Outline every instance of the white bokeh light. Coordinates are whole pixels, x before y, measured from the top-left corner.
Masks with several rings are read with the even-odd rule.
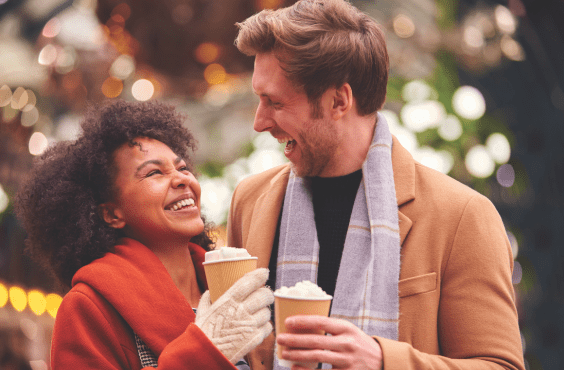
[[[507,236],[511,246],[513,257],[514,259],[517,258],[519,250],[518,242],[517,239],[513,233],[509,231],[507,231]]]
[[[454,159],[451,153],[447,151],[441,150],[436,150],[428,146],[422,146],[415,151],[414,158],[419,162],[424,165],[440,172],[446,174],[451,170],[454,164]]]
[[[470,149],[466,155],[465,161],[465,165],[469,173],[474,176],[480,178],[485,178],[491,175],[495,169],[495,165],[494,161],[491,157],[486,147],[482,145],[476,145]]]
[[[413,80],[404,85],[402,91],[402,95],[403,99],[407,102],[415,102],[424,101],[430,99],[434,94],[434,90],[427,83],[422,80]]]
[[[502,164],[507,163],[510,158],[511,152],[510,144],[507,138],[503,134],[499,133],[493,133],[487,138],[486,142],[486,146],[491,156],[497,163]]]
[[[149,100],[153,96],[155,89],[153,84],[149,80],[145,79],[138,79],[132,86],[132,94],[135,99],[139,101],[145,101]]]
[[[485,100],[481,92],[477,88],[470,86],[462,86],[457,89],[454,94],[452,100],[453,108],[460,117],[471,120],[475,120],[481,118],[484,114],[486,110],[486,105]]]
[[[258,149],[251,154],[248,159],[248,166],[251,174],[257,174],[282,164],[287,163],[287,160],[283,153],[277,150],[273,149]]]
[[[379,111],[379,112],[385,119],[387,123],[390,130],[391,132],[394,128],[402,126],[400,125],[399,119],[396,113],[392,111],[384,109],[384,110]]]
[[[109,72],[111,76],[124,80],[130,76],[135,70],[135,62],[134,58],[129,55],[123,54],[114,60],[110,68]]]
[[[515,18],[511,12],[508,8],[502,5],[498,5],[495,9],[494,14],[497,25],[499,30],[504,33],[511,34],[515,32],[517,27],[517,22]]]
[[[397,138],[401,145],[413,155],[418,148],[418,144],[417,139],[414,133],[400,126],[395,126],[397,127],[390,128],[390,132]]]
[[[424,102],[405,104],[401,111],[401,119],[405,126],[409,129],[416,132],[422,132],[430,128],[435,127],[446,117],[446,111],[444,107],[440,102],[432,100],[422,101]]]
[[[1,185],[0,186],[0,214],[6,210],[9,204],[9,200],[8,196]]]
[[[232,192],[227,181],[221,178],[208,178],[203,176],[198,179],[202,190],[201,195],[201,202],[202,214],[206,217],[206,221],[210,221],[218,225],[224,223],[226,220],[227,213],[230,203]]]
[[[438,130],[439,136],[447,141],[455,141],[461,136],[463,132],[463,128],[461,123],[459,119],[454,115],[448,115],[440,124]]]
[[[29,142],[29,152],[33,155],[38,156],[36,155],[41,155],[47,148],[49,143],[47,138],[43,133],[39,132],[36,132],[31,135]]]

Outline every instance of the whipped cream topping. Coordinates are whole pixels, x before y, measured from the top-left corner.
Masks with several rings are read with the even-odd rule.
[[[326,293],[318,286],[314,283],[305,279],[304,281],[298,282],[295,286],[291,287],[287,287],[283,286],[275,291],[274,294],[282,296],[290,297],[303,298],[331,298],[331,296]]]
[[[205,262],[206,262],[231,259],[245,257],[251,257],[249,253],[248,253],[246,249],[238,248],[226,247],[222,247],[205,253]]]

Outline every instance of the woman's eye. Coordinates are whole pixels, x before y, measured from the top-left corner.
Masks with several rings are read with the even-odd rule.
[[[147,177],[153,176],[153,175],[161,173],[161,171],[159,170],[153,170],[149,172],[148,172],[146,176]]]

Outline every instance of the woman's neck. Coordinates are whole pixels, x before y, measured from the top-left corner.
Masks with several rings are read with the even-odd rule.
[[[195,268],[190,253],[189,247],[187,246],[176,247],[168,246],[169,247],[150,248],[164,265],[176,286],[182,293],[192,307],[197,307],[202,293],[200,290],[198,283]]]

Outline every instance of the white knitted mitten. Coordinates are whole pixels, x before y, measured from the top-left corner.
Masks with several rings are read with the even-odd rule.
[[[274,299],[272,291],[264,286],[268,277],[268,269],[260,268],[246,274],[241,278],[215,302],[211,304],[208,290],[202,296],[198,308],[195,323],[221,352],[233,363],[235,363],[262,342],[271,332],[273,328],[270,322],[270,312],[269,305],[273,303]]]

